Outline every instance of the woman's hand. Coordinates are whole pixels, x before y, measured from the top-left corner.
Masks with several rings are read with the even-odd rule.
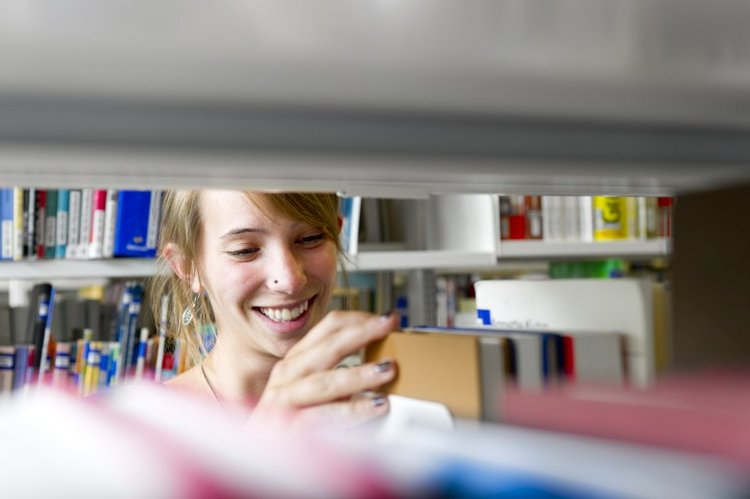
[[[388,412],[387,397],[380,395],[367,397],[360,395],[364,391],[374,390],[393,379],[396,372],[395,362],[389,360],[343,369],[334,368],[340,361],[373,341],[383,338],[398,325],[398,317],[394,314],[378,316],[363,312],[334,311],[330,313],[288,352],[273,368],[265,389],[250,419],[285,416],[284,421],[296,423],[312,421],[339,426],[351,426],[374,418]]]

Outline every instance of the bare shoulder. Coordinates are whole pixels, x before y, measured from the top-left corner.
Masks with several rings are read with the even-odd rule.
[[[204,380],[199,366],[195,366],[163,383],[167,386],[183,390],[187,390],[195,392],[204,393],[210,392]]]

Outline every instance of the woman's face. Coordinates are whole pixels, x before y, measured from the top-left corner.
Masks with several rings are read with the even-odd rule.
[[[301,224],[272,211],[270,206],[262,211],[241,192],[227,191],[204,191],[201,196],[201,207],[204,227],[200,250],[201,284],[208,294],[215,316],[219,337],[240,346],[245,345],[258,352],[280,358],[324,316],[328,309],[335,280],[337,257],[335,243],[325,236],[322,228]]]

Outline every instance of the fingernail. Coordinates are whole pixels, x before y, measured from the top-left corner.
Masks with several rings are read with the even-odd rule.
[[[394,363],[390,360],[386,360],[378,363],[374,366],[374,369],[376,373],[384,373],[391,370]]]
[[[393,314],[394,310],[395,309],[391,309],[381,315],[381,319],[389,319],[392,314]]]
[[[379,407],[387,403],[387,397],[384,395],[378,395],[370,399],[371,400],[371,404],[375,407]]]

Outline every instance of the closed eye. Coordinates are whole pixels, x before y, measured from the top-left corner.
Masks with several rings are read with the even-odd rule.
[[[297,241],[302,245],[308,247],[313,247],[317,245],[322,242],[326,238],[325,234],[321,233],[322,234],[318,234],[302,237]]]
[[[260,250],[257,248],[244,248],[246,249],[242,249],[230,251],[226,251],[227,254],[234,257],[248,256],[258,252]]]

